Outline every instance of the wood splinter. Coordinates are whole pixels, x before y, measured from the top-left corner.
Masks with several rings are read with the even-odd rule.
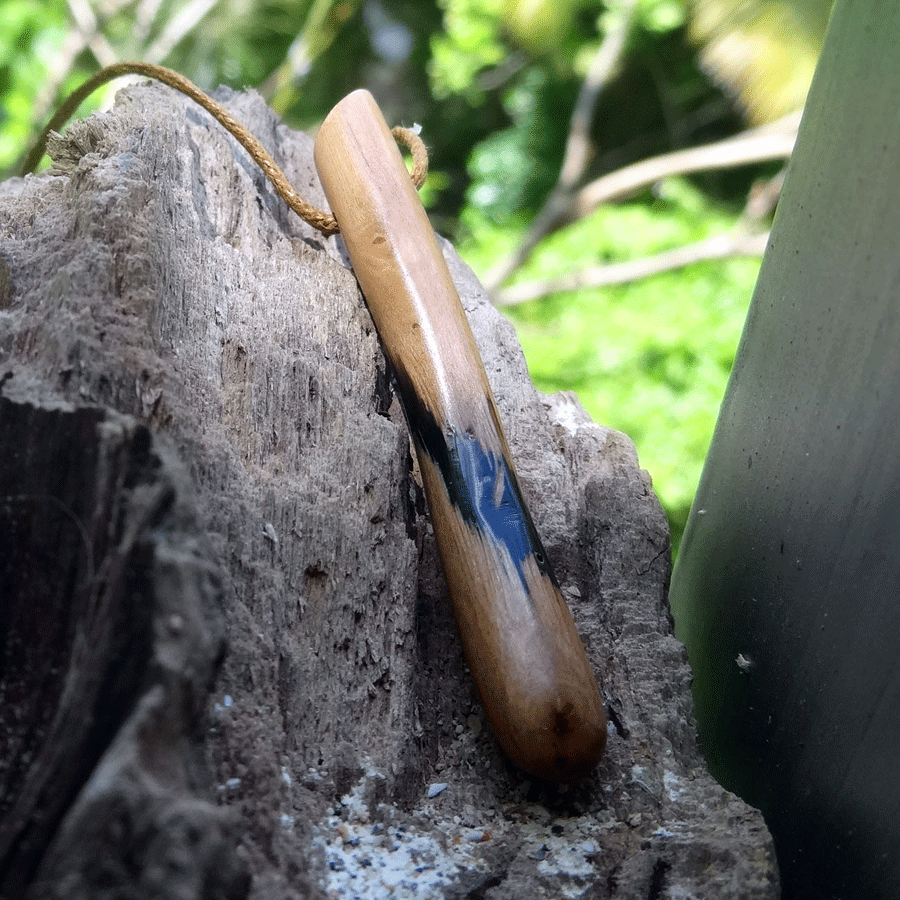
[[[314,144],[316,166],[386,353],[394,369],[416,451],[463,646],[487,716],[499,744],[517,766],[532,775],[555,781],[572,781],[590,771],[599,760],[606,742],[606,718],[597,682],[519,488],[484,367],[441,250],[388,127],[370,93],[359,89],[342,100],[324,120]]]

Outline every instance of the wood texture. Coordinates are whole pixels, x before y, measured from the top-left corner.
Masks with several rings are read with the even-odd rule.
[[[594,768],[606,742],[606,718],[594,674],[521,493],[482,362],[446,264],[394,140],[372,96],[361,89],[342,100],[323,122],[315,143],[315,160],[324,188],[399,386],[414,442],[462,642],[487,715],[499,743],[514,762],[526,772],[555,781],[572,781]]]
[[[22,396],[14,375],[0,399],[0,708],[0,896],[6,900],[61,898],[84,900],[113,895],[124,870],[132,870],[131,897],[190,896],[186,887],[206,882],[207,897],[237,898],[246,895],[250,880],[248,866],[233,852],[238,836],[234,821],[207,799],[200,744],[196,740],[197,718],[223,653],[222,583],[208,544],[198,528],[190,479],[168,443],[134,418],[95,405],[42,402]]]
[[[666,520],[628,437],[593,423],[571,396],[542,397],[534,390],[512,328],[491,306],[474,274],[445,243],[444,253],[477,343],[533,515],[611,710],[606,750],[594,774],[566,792],[540,784],[509,765],[488,730],[463,656],[421,489],[413,476],[409,435],[372,322],[335,238],[325,241],[281,204],[249,159],[205,113],[161,85],[123,89],[112,111],[69,127],[66,137],[76,161],[68,177],[42,176],[0,183],[0,379],[3,396],[28,404],[99,406],[132,416],[176,446],[193,484],[196,536],[219,571],[227,653],[210,683],[200,640],[181,642],[185,676],[203,681],[195,704],[169,712],[184,716],[186,730],[141,727],[147,709],[138,703],[123,728],[102,733],[104,759],[119,759],[141,817],[124,833],[114,805],[96,806],[115,786],[103,764],[95,768],[37,870],[45,889],[25,892],[25,898],[170,897],[207,900],[216,889],[207,874],[241,863],[251,870],[251,900],[401,900],[488,897],[493,900],[597,895],[612,900],[679,896],[728,900],[776,900],[779,882],[770,839],[759,814],[714,783],[697,750],[685,654],[672,635],[666,596],[669,562]],[[306,198],[324,206],[309,136],[284,127],[258,96],[222,90],[216,96],[261,138]],[[160,597],[173,597],[185,569],[149,572]],[[198,795],[219,808],[224,847],[201,821]],[[76,451],[56,456],[62,477],[80,482]],[[24,528],[51,558],[60,556],[52,532]],[[0,767],[39,765],[38,755],[0,754]],[[0,630],[0,653],[35,635]],[[28,556],[0,544],[0,564],[23,565]],[[65,580],[28,602],[68,596]],[[78,538],[50,504],[45,521]],[[0,517],[20,516],[24,508],[1,498]],[[55,707],[48,683],[33,708]],[[43,584],[34,565],[15,584]],[[135,623],[125,616],[118,639],[126,642]],[[173,775],[181,765],[192,775],[187,789]],[[190,540],[183,532],[170,540],[177,550]],[[55,623],[55,606],[34,621]],[[52,437],[34,430],[38,445]]]

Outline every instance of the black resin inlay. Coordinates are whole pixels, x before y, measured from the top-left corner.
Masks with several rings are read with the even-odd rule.
[[[440,472],[451,502],[467,524],[479,530],[487,539],[505,547],[516,567],[525,586],[523,563],[527,556],[532,555],[540,571],[557,583],[511,467],[503,456],[485,447],[477,437],[455,429],[449,424],[441,427],[413,389],[406,373],[397,368],[395,373],[412,435],[418,451],[423,452],[434,462]]]

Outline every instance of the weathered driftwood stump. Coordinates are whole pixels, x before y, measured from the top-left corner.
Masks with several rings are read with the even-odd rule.
[[[542,397],[533,390],[513,331],[486,301],[478,282],[448,247],[446,253],[486,363],[531,508],[602,683],[611,723],[607,752],[593,778],[558,791],[523,778],[504,761],[485,726],[462,658],[402,415],[368,314],[336,239],[325,240],[288,212],[244,153],[207,115],[165,88],[144,86],[123,91],[115,111],[69,128],[69,174],[9,181],[0,188],[0,592],[0,738],[0,893],[1,897],[366,898],[775,898],[779,885],[771,841],[759,814],[712,781],[698,753],[689,689],[690,673],[668,615],[669,542],[664,517],[627,437],[593,424],[571,396]],[[307,135],[290,132],[254,94],[224,94],[227,105],[267,143],[302,193],[323,204]]]

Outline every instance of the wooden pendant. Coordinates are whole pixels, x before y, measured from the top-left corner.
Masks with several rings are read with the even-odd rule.
[[[315,163],[385,351],[394,370],[416,451],[464,650],[490,724],[502,749],[524,772],[553,781],[572,781],[594,768],[606,742],[606,718],[597,682],[521,493],[481,359],[441,250],[392,136],[371,94],[360,89],[343,99],[323,122],[315,142]]]

